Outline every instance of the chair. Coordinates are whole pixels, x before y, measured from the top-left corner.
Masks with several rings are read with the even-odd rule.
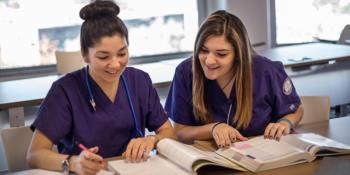
[[[329,120],[330,112],[330,97],[328,96],[301,96],[301,99],[304,110],[304,114],[302,119],[300,122],[300,124],[304,124],[316,122],[321,121]]]
[[[63,51],[56,51],[55,54],[56,58],[57,72],[59,74],[64,74],[77,70],[81,68],[85,65],[83,58],[80,51],[69,52]]]
[[[349,24],[347,25],[346,25],[342,31],[338,41],[337,43],[340,44],[346,44],[350,45],[350,24]]]
[[[3,143],[5,154],[7,161],[8,167],[8,171],[16,171],[28,169],[29,167],[26,160],[26,156],[27,150],[31,141],[33,133],[30,128],[29,126],[23,126],[19,127],[15,127],[3,129],[1,131],[1,135]]]

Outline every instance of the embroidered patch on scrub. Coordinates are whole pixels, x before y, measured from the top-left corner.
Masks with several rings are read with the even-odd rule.
[[[289,107],[290,110],[294,110],[295,109],[295,105],[293,104],[292,103]]]
[[[284,80],[283,87],[283,93],[286,95],[290,95],[292,93],[293,87],[291,81],[289,77],[288,77]]]

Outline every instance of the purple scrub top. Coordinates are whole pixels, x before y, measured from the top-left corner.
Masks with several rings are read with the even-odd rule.
[[[251,136],[263,134],[266,127],[270,122],[275,122],[279,119],[288,114],[295,112],[301,103],[298,95],[290,79],[286,73],[281,62],[272,61],[264,57],[257,55],[253,56],[253,113],[251,121],[247,128],[238,130],[245,136]],[[202,125],[203,124],[196,120],[193,113],[192,98],[192,61],[190,57],[178,65],[172,82],[166,102],[165,109],[172,120],[180,124],[194,126]],[[235,112],[236,100],[236,93],[234,87],[232,90],[229,98],[227,98],[215,80],[210,80],[206,79],[205,82],[206,90],[206,99],[210,104],[212,108],[212,117],[214,122],[226,122],[230,106],[232,104],[230,124],[232,122],[232,116]],[[236,127],[234,123],[232,127]]]
[[[32,125],[32,129],[36,128],[46,135],[54,144],[57,144],[59,152],[65,154],[80,154],[81,150],[77,147],[77,143],[81,143],[88,147],[98,146],[100,151],[97,153],[103,157],[119,156],[123,153],[132,136],[135,126],[130,109],[126,92],[120,80],[115,102],[113,104],[93,79],[89,76],[92,92],[96,105],[96,111],[94,112],[89,100],[88,90],[84,78],[84,69],[81,69],[68,74],[53,83],[52,86],[40,107],[37,117]],[[127,67],[123,73],[127,83],[132,101],[135,110],[137,121],[143,134],[146,127],[151,131],[155,131],[167,121],[167,117],[160,103],[159,97],[155,89],[148,74],[135,68]]]

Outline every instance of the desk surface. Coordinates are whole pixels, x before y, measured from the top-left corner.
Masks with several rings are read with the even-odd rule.
[[[345,117],[333,119],[328,121],[324,121],[315,123],[302,125],[297,128],[296,132],[300,133],[309,132],[313,132],[330,138],[337,141],[350,145],[350,136],[349,132],[350,120],[350,116]],[[314,174],[317,170],[321,162],[322,158],[318,158],[310,163],[305,163],[284,167],[265,171],[257,173],[245,172],[236,172],[237,174],[242,175],[275,175],[279,174],[288,175],[307,175]],[[232,170],[222,169],[210,169],[199,173],[200,175],[227,174],[232,174],[233,172]],[[16,174],[31,175],[32,173],[39,172],[45,172],[47,171],[35,169],[37,170],[30,170],[13,173]],[[350,155],[340,156],[350,160]],[[208,168],[213,168],[212,166]],[[116,158],[112,158],[112,160]]]
[[[282,61],[285,66],[288,67],[302,66],[316,64],[323,64],[333,60],[340,61],[350,60],[350,46],[344,45],[324,43],[312,43],[306,44],[281,47],[270,49],[260,52],[260,54],[265,56],[270,59]],[[43,77],[9,81],[5,82],[0,82],[0,109],[6,109],[16,107],[21,107],[29,105],[36,105],[40,104],[51,86],[52,82],[59,77],[55,75],[53,76],[49,76]],[[135,65],[131,66],[141,69],[149,74],[155,87],[167,85],[171,82],[177,65],[184,59],[176,59],[174,60],[162,61],[154,63]],[[311,58],[311,60],[297,61],[299,60],[304,57]],[[288,59],[295,59],[296,61],[291,61]]]
[[[272,60],[282,61],[285,67],[296,67],[305,66],[328,63],[330,61],[350,61],[350,45],[345,45],[326,43],[307,43],[309,44],[304,44],[288,46],[278,47],[270,49],[265,50],[258,53]]]
[[[39,105],[42,101],[46,95],[50,88],[53,82],[61,76],[55,75],[51,75],[53,76],[48,76],[33,78],[0,82],[0,109],[7,109],[16,107],[31,106]],[[168,85],[172,79],[175,71],[176,65],[174,66],[171,61],[167,62],[166,61],[162,62],[152,63],[136,65],[131,65],[134,67],[143,70],[149,74],[154,86],[157,87]],[[180,61],[177,59],[176,63]]]
[[[52,75],[54,76],[49,76],[34,78],[8,81],[4,82],[0,82],[0,109],[5,109],[14,107],[18,107],[30,105],[32,106],[40,104],[50,88],[53,82],[58,79],[59,75]]]

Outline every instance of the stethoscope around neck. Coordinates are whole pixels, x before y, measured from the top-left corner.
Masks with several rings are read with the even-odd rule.
[[[129,90],[127,84],[125,77],[122,74],[120,77],[122,81],[123,88],[125,89],[128,100],[128,102],[132,115],[133,120],[135,124],[135,127],[133,133],[133,138],[139,137],[143,137],[144,135],[142,131],[141,133],[140,127],[138,121],[137,123],[136,115]],[[89,67],[87,66],[83,69],[85,69],[85,77],[84,75],[86,85],[88,92],[89,97],[89,101],[92,107],[94,112],[96,112],[96,104],[93,95],[91,85],[89,78],[88,71],[89,73]]]

